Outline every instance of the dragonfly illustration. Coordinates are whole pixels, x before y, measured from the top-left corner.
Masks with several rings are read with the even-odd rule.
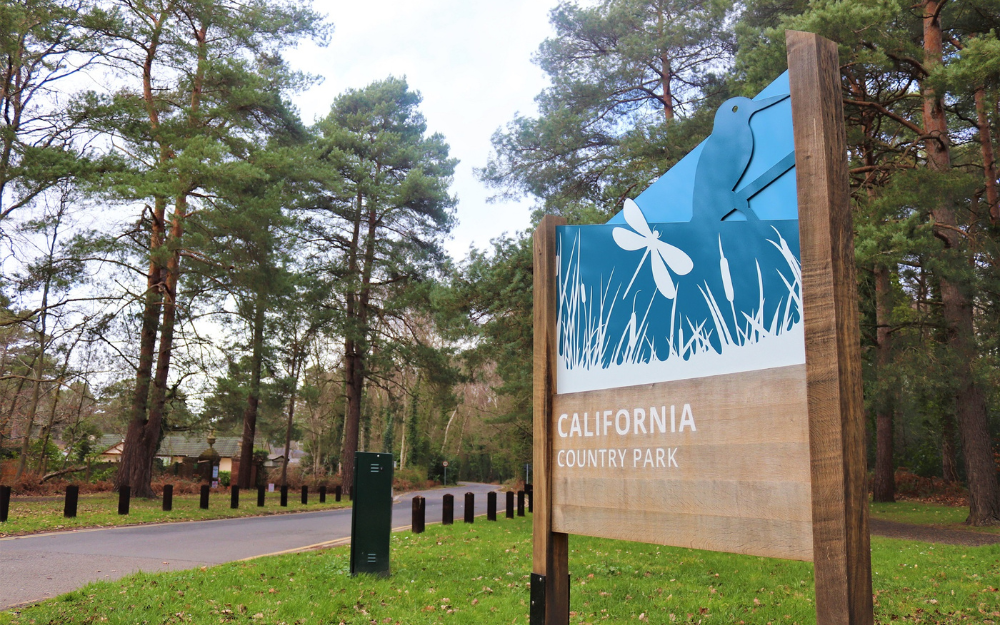
[[[624,250],[633,251],[645,248],[644,254],[623,296],[627,294],[644,263],[647,255],[651,257],[652,274],[658,290],[668,299],[673,299],[676,295],[676,288],[667,267],[679,275],[686,275],[693,269],[693,262],[687,254],[678,248],[659,239],[659,233],[650,229],[638,205],[632,199],[626,199],[624,203],[623,217],[632,230],[620,227],[613,228],[612,234],[616,243]]]

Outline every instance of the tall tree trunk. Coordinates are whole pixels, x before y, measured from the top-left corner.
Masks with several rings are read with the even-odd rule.
[[[975,526],[1000,524],[1000,489],[988,427],[985,397],[972,369],[978,353],[974,331],[972,303],[959,285],[948,276],[942,276],[941,287],[943,311],[948,333],[948,344],[955,359],[956,401],[956,414],[969,486],[970,512],[967,522]],[[930,136],[925,143],[928,166],[933,171],[946,174],[951,168],[948,128],[943,99],[926,80],[922,86],[925,133]],[[925,69],[930,72],[943,62],[943,34],[939,16],[944,0],[928,0],[924,5],[923,25]],[[932,211],[936,236],[944,242],[947,254],[961,251],[963,244],[952,203],[945,199]]]
[[[77,405],[75,413],[75,419],[73,429],[73,436],[70,441],[67,441],[67,452],[63,459],[62,468],[65,469],[70,458],[70,452],[75,445],[80,439],[78,439],[80,422],[82,418],[82,412],[86,397],[88,385],[85,379],[80,394],[80,400]]]
[[[955,444],[956,434],[955,416],[950,409],[942,413],[940,420],[941,437],[942,476],[945,481],[952,483],[957,483],[959,479],[956,443]]]
[[[115,478],[115,489],[143,482],[144,466],[151,465],[148,440],[154,437],[158,440],[160,424],[151,425],[147,414],[154,357],[164,288],[164,272],[158,259],[164,240],[165,198],[156,197],[152,217],[150,244],[150,261],[147,276],[147,287],[142,317],[140,335],[139,358],[130,414],[130,419],[123,445],[122,455]]]
[[[345,383],[347,399],[347,411],[345,420],[341,456],[341,471],[343,487],[348,493],[352,493],[354,470],[354,456],[358,449],[359,431],[361,411],[361,404],[364,381],[364,361],[356,342],[352,340],[345,340]]]
[[[878,383],[878,394],[876,404],[876,456],[873,492],[873,497],[876,502],[893,502],[895,490],[893,453],[894,447],[894,392],[887,378],[887,371],[891,358],[891,335],[889,324],[889,315],[891,308],[889,300],[890,290],[890,271],[886,266],[879,264],[875,268],[877,341],[876,352],[876,360]]]
[[[162,315],[160,326],[159,348],[150,397],[149,418],[143,430],[139,448],[142,455],[132,467],[129,477],[132,496],[148,498],[156,497],[151,486],[153,461],[159,444],[165,410],[177,308],[177,297],[180,269],[180,257],[187,203],[185,196],[180,196],[176,202],[171,224],[170,237],[166,244],[170,251],[163,288]]]
[[[18,381],[16,389],[11,400],[9,409],[6,412],[6,420],[3,424],[8,424],[11,430],[11,434],[10,438],[13,439],[15,423],[15,416],[24,386],[28,378],[27,376],[21,376]],[[35,360],[32,360],[30,367],[33,372],[35,366]],[[37,359],[37,352],[34,358]]]
[[[662,49],[660,59],[660,72],[661,88],[662,92],[661,99],[663,105],[665,118],[667,122],[672,121],[675,116],[673,104],[671,84],[672,74],[672,70],[670,58],[667,49]],[[658,30],[661,37],[663,36],[664,24],[664,18],[662,6],[658,11]]]
[[[300,364],[300,346],[296,343],[293,347],[292,354],[293,386],[289,400],[284,451],[284,456],[282,464],[281,483],[286,485],[287,481],[287,469],[289,458],[292,429],[295,410],[297,390],[299,380]],[[314,461],[314,473],[317,473],[316,466]]]
[[[31,399],[26,416],[26,420],[18,464],[14,478],[15,482],[21,478],[26,467],[30,443],[31,431],[40,401],[42,379],[47,343],[47,322],[48,318],[47,307],[52,278],[51,266],[54,255],[59,224],[61,220],[61,213],[59,218],[56,222],[55,230],[48,249],[48,268],[44,282],[38,326],[38,335],[39,347],[35,361],[33,386]]]
[[[251,480],[254,444],[260,395],[260,384],[263,356],[263,340],[265,320],[265,296],[259,292],[255,304],[253,324],[253,337],[250,387],[243,417],[243,426],[238,484],[240,488],[247,489],[252,487]]]
[[[364,199],[362,193],[358,191],[348,263],[348,279],[357,284],[357,288],[349,288],[346,299],[347,329],[344,352],[345,366],[345,389],[347,402],[340,462],[342,485],[348,494],[352,492],[354,472],[354,456],[358,449],[359,431],[365,372],[365,360],[367,332],[367,298],[361,296],[365,289],[362,275],[371,268],[361,266],[361,229],[364,213]],[[375,245],[370,223],[369,236],[365,242],[366,247]]]
[[[160,260],[160,252],[165,239],[165,222],[166,196],[156,195],[152,211],[149,254],[150,258],[140,333],[139,357],[129,423],[123,445],[121,458],[115,477],[115,489],[142,482],[145,466],[151,466],[148,440],[153,437],[159,438],[159,424],[150,424],[147,413],[154,357],[165,279],[164,268]],[[160,38],[170,9],[161,12],[154,21],[143,65],[143,101],[154,139],[159,145],[159,164],[162,169],[173,157],[173,153],[167,142],[160,134],[159,111],[152,83],[153,64],[156,58]]]
[[[995,166],[995,159],[990,126],[985,101],[985,89],[981,86],[975,90],[975,102],[977,114],[977,122],[983,163],[989,219],[993,225],[1000,225],[1000,192],[998,192],[997,174]]]
[[[38,355],[33,373],[34,378],[31,398],[26,416],[16,472],[14,478],[14,482],[20,480],[26,468],[30,445],[31,433],[40,400],[42,369],[42,364],[44,360],[44,329],[40,335],[40,351]]]

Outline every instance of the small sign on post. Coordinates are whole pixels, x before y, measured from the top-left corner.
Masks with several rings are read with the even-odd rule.
[[[533,565],[530,616],[531,625],[564,625],[569,622],[568,535],[575,534],[814,562],[818,625],[873,623],[858,307],[837,44],[811,33],[786,32],[788,70],[754,98],[730,98],[716,111],[712,135],[603,225],[567,226],[562,218],[545,216],[534,233],[534,468]]]

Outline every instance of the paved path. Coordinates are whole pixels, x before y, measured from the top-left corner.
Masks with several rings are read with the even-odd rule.
[[[294,550],[350,537],[351,509],[345,509],[246,518],[174,523],[73,531],[0,539],[0,610],[62,594],[92,581],[114,579],[139,571],[177,570],[217,564],[272,553]],[[464,492],[476,493],[476,514],[486,514],[486,493],[497,488],[491,485],[462,483],[458,487],[401,495],[393,507],[392,527],[407,527],[411,524],[412,497],[419,493],[426,497],[426,519],[428,523],[441,521],[443,495],[448,492],[455,496],[455,520],[460,523],[464,513]],[[498,510],[503,514],[505,499],[498,496]]]
[[[1000,534],[993,534],[968,530],[957,530],[938,527],[897,522],[871,518],[870,523],[870,534],[892,538],[946,544],[969,546],[981,546],[1000,543]]]

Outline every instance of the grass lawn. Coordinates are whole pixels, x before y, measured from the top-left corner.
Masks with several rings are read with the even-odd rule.
[[[906,501],[891,503],[870,503],[870,512],[872,517],[892,521],[922,525],[929,525],[953,529],[970,530],[992,533],[1000,533],[1000,527],[974,527],[964,524],[969,512],[967,507],[959,507]]]
[[[389,579],[349,577],[348,548],[264,558],[191,571],[135,575],[113,582],[100,582],[16,613],[0,613],[0,625],[64,623],[170,623],[337,624],[526,623],[531,552],[530,517],[489,523],[480,517],[474,525],[430,526],[425,534],[393,533],[393,574]],[[572,623],[675,623],[766,624],[815,623],[811,564],[665,547],[571,536]],[[1000,623],[1000,546],[966,548],[875,538],[872,545],[878,623]]]
[[[80,495],[77,517],[69,519],[63,517],[64,498],[28,501],[16,498],[12,499],[8,521],[0,524],[0,537],[74,528],[102,527],[164,522],[200,520],[249,516],[293,511],[318,510],[349,506],[350,502],[345,498],[341,503],[334,503],[334,494],[328,493],[326,504],[319,504],[319,493],[309,492],[309,505],[300,504],[300,491],[289,492],[287,508],[280,507],[280,492],[268,493],[264,509],[256,507],[257,494],[256,489],[249,492],[241,492],[240,508],[234,511],[230,507],[229,492],[212,492],[208,510],[199,509],[200,495],[173,495],[173,511],[163,512],[161,500],[131,499],[129,515],[117,515],[118,494]]]

